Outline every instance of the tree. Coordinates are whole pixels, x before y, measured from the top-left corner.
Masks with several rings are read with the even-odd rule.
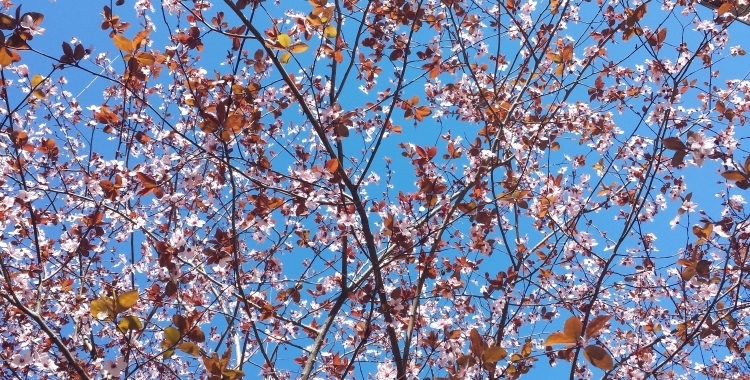
[[[750,156],[743,146],[750,96],[746,52],[731,36],[742,36],[745,1],[710,1],[711,11],[692,1],[604,1],[326,0],[293,1],[227,0],[101,1],[76,10],[74,22],[63,16],[76,2],[16,5],[2,1],[0,57],[2,128],[0,139],[0,237],[2,373],[7,378],[151,378],[500,379],[549,374],[553,366],[570,378],[741,378],[750,373],[748,246],[750,223],[743,192],[750,186]]]

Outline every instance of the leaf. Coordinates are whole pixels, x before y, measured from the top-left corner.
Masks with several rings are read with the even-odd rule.
[[[135,56],[139,63],[140,63],[144,65],[151,65],[155,62],[155,58],[152,54],[145,52],[140,52]]]
[[[613,359],[606,350],[598,346],[593,345],[589,345],[584,349],[583,353],[584,357],[592,363],[596,367],[603,370],[608,371],[614,369]]]
[[[201,343],[205,341],[205,335],[201,329],[197,327],[194,327],[190,332],[188,336],[189,339],[194,342]]]
[[[116,47],[122,51],[131,52],[134,50],[133,43],[131,40],[120,34],[116,34],[113,38],[113,41]]]
[[[739,171],[735,170],[732,170],[721,173],[721,176],[728,180],[737,181],[745,180],[746,178],[745,174]]]
[[[671,161],[671,165],[674,167],[678,167],[682,165],[687,154],[687,150],[677,150]]]
[[[164,348],[175,346],[177,342],[179,342],[181,335],[178,329],[172,326],[169,326],[164,329],[164,341],[161,346]]]
[[[503,348],[499,346],[494,346],[485,350],[481,357],[484,362],[489,362],[494,363],[499,361],[503,359],[508,355],[507,351]]]
[[[323,35],[328,38],[335,38],[337,35],[337,29],[336,27],[332,25],[327,25],[329,26],[326,26],[323,32]]]
[[[282,47],[284,48],[288,48],[291,44],[291,39],[289,35],[285,33],[283,33],[278,35],[277,40]]]
[[[549,346],[557,344],[575,344],[577,341],[577,337],[570,336],[563,332],[554,332],[548,336],[548,337],[545,341],[544,345]]]
[[[734,5],[730,2],[724,2],[717,10],[718,15],[721,16],[732,11],[734,7]]]
[[[121,332],[126,333],[131,330],[135,331],[140,330],[144,327],[139,317],[135,316],[126,316],[122,318],[118,324],[118,328]]]
[[[332,174],[336,173],[337,170],[339,166],[339,162],[338,159],[334,158],[329,160],[325,162],[325,167],[328,172]]]
[[[224,127],[236,133],[241,132],[245,124],[245,120],[243,115],[239,114],[235,114],[228,117],[227,118],[224,123]]]
[[[288,48],[291,53],[301,53],[307,50],[308,50],[308,45],[302,42],[298,42],[293,44]]]
[[[478,356],[482,356],[485,349],[486,344],[478,332],[476,328],[474,328],[470,331],[469,338],[470,344],[470,348],[473,353]]]
[[[8,15],[4,14],[0,14],[0,29],[8,30],[12,30],[15,29],[16,24],[16,20],[12,17]]]
[[[200,351],[196,344],[191,342],[183,342],[177,346],[178,349],[193,356],[198,356],[200,355]]]
[[[286,51],[281,55],[281,56],[279,60],[282,64],[285,64],[289,62],[292,56],[290,52]]]
[[[33,89],[37,87],[43,83],[45,79],[45,77],[39,74],[37,74],[32,77],[30,82]]]
[[[90,311],[92,316],[100,320],[109,321],[113,320],[114,316],[114,305],[111,299],[106,297],[102,297],[91,302],[90,307]]]
[[[144,29],[137,33],[134,37],[133,41],[133,45],[134,49],[137,49],[144,45],[146,42],[145,38],[150,34],[151,30],[149,29]]]
[[[116,311],[118,314],[122,312],[126,311],[134,306],[138,302],[139,298],[139,294],[137,290],[133,290],[121,294],[116,297]]]
[[[601,315],[595,317],[589,322],[587,326],[585,335],[585,339],[587,339],[598,334],[600,330],[604,327],[611,317],[610,315]]]
[[[687,148],[683,142],[677,137],[670,137],[662,139],[662,143],[665,148],[671,150],[682,150]]]
[[[473,356],[467,355],[462,355],[462,356],[456,359],[456,365],[460,368],[468,368],[473,366],[477,363]]]
[[[4,67],[8,66],[13,63],[13,58],[12,52],[7,49],[7,48],[0,46],[0,67]]]
[[[573,316],[566,320],[563,331],[567,335],[576,339],[581,336],[582,328],[582,323],[577,317]]]

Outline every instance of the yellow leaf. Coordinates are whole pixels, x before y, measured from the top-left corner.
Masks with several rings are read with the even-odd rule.
[[[169,349],[164,352],[162,356],[164,358],[162,359],[167,359],[171,358],[174,354],[176,352],[172,349]]]
[[[180,340],[181,336],[179,330],[172,326],[170,326],[164,329],[164,340],[163,344],[164,348],[173,346]],[[164,344],[166,344],[166,347],[164,347]]]
[[[282,64],[284,64],[288,63],[291,58],[291,53],[287,51],[288,52],[284,52],[279,59]]]
[[[45,77],[39,74],[37,74],[32,77],[30,82],[33,89],[37,87],[44,82],[45,78]]]
[[[546,340],[544,345],[547,346],[558,344],[575,344],[578,338],[570,336],[563,332],[553,332]]]
[[[118,324],[118,327],[121,332],[126,333],[131,330],[137,331],[142,329],[143,325],[140,319],[136,316],[124,316]]]
[[[200,355],[200,351],[196,344],[195,344],[191,342],[186,342],[179,344],[177,348],[180,350],[193,356],[198,356]]]
[[[308,49],[308,45],[302,42],[298,42],[289,46],[289,51],[293,53],[301,53],[307,50]]]
[[[116,297],[116,313],[120,313],[125,311],[133,307],[137,303],[139,299],[139,295],[137,290],[133,290],[121,294]]]
[[[584,349],[583,353],[584,357],[592,363],[596,367],[603,370],[608,371],[613,369],[614,367],[613,359],[606,350],[598,346],[593,345],[589,345]]]
[[[286,48],[290,46],[291,44],[291,39],[289,35],[284,33],[282,34],[280,34],[277,39],[280,45],[284,48]]]
[[[115,313],[114,309],[114,305],[111,299],[104,297],[91,301],[90,308],[91,315],[100,320],[110,321],[113,320]]]
[[[494,346],[485,350],[483,354],[482,353],[482,358],[484,362],[496,362],[503,359],[508,355],[507,351],[503,348],[498,346]]]
[[[46,97],[44,91],[37,89],[32,92],[32,96],[37,99],[43,99]]]
[[[325,37],[330,38],[335,38],[337,35],[337,31],[336,27],[332,25],[327,25],[329,26],[326,26],[323,33]]]
[[[134,50],[132,41],[124,36],[119,34],[116,34],[113,38],[114,43],[117,48],[124,51],[128,52],[132,52]]]
[[[577,317],[573,316],[566,320],[563,331],[567,335],[576,339],[581,336],[582,328],[582,323]]]

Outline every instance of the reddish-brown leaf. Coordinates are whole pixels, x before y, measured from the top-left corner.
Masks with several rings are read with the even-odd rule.
[[[613,359],[608,352],[604,349],[598,346],[593,345],[589,345],[584,349],[583,353],[584,357],[596,367],[603,370],[608,371],[614,369]]]
[[[610,315],[600,315],[591,319],[588,324],[586,329],[585,338],[587,339],[591,337],[596,336],[603,327],[604,327],[611,317]]]

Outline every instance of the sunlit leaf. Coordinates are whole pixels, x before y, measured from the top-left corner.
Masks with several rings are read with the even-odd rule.
[[[483,355],[485,348],[486,344],[476,328],[472,328],[470,331],[469,338],[470,346],[471,350],[474,354],[479,356]]]
[[[155,62],[156,58],[151,54],[146,52],[139,52],[135,57],[141,64],[146,65],[151,65]]]
[[[183,342],[177,346],[178,349],[193,356],[198,356],[200,355],[200,351],[196,344],[191,342]]]
[[[164,337],[163,348],[171,347],[175,345],[180,341],[181,335],[178,329],[172,326],[169,326],[164,329]]]
[[[337,171],[339,166],[339,162],[338,159],[334,158],[327,161],[326,160],[325,166],[326,170],[330,173],[333,174]]]
[[[121,50],[127,52],[132,52],[134,49],[132,41],[124,36],[120,34],[116,34],[113,38],[113,41],[116,47]]]
[[[591,337],[596,336],[603,327],[604,327],[611,317],[610,315],[600,315],[591,319],[588,323],[586,329],[585,338],[587,339]]]
[[[721,176],[729,180],[738,181],[745,180],[746,176],[742,172],[735,170],[731,170],[729,171],[723,172],[722,171]]]
[[[582,323],[577,317],[573,316],[566,320],[563,331],[567,335],[571,337],[577,338],[581,336],[582,330]]]
[[[503,359],[508,355],[507,351],[503,348],[498,346],[492,346],[494,347],[487,348],[482,355],[482,360],[486,362],[496,362]]]
[[[31,78],[30,83],[33,89],[34,88],[35,88],[42,84],[45,80],[45,77],[39,74],[36,74]]]
[[[283,64],[285,64],[289,62],[292,56],[291,52],[285,51],[281,56],[279,59],[279,61]]]
[[[121,332],[125,333],[132,330],[135,331],[140,330],[144,327],[139,317],[135,316],[126,316],[121,318],[118,324],[118,328]]]
[[[550,334],[545,341],[544,345],[549,346],[557,344],[575,344],[577,341],[577,337],[571,336],[563,332],[555,332]]]
[[[288,48],[291,44],[291,39],[289,35],[284,33],[278,35],[277,40],[281,46],[281,47],[286,48]]]
[[[324,28],[324,32],[323,33],[325,37],[330,38],[335,38],[337,35],[337,29],[336,27],[332,25],[329,25]]]
[[[289,51],[293,53],[301,53],[307,50],[308,49],[308,45],[302,42],[298,42],[293,44],[288,47]]]
[[[115,315],[115,311],[114,302],[110,299],[106,297],[104,297],[91,301],[90,306],[91,315],[100,320],[111,321]]]
[[[126,311],[134,306],[138,302],[139,298],[139,294],[137,290],[133,290],[118,295],[116,300],[117,304],[116,307],[116,311],[118,314],[122,312]]]

